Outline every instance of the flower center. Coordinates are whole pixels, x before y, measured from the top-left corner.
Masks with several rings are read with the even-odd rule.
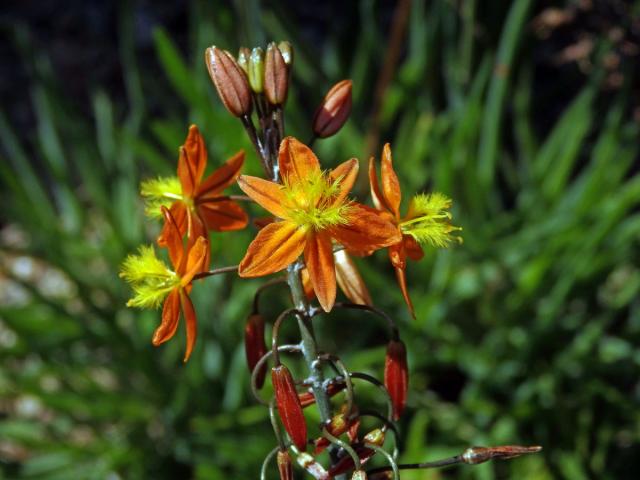
[[[319,231],[335,225],[347,223],[347,219],[350,208],[350,202],[346,200],[336,202],[341,179],[332,180],[322,172],[318,171],[300,182],[291,182],[289,178],[284,178],[283,191],[285,195],[285,208],[288,213],[288,218],[300,227]]]

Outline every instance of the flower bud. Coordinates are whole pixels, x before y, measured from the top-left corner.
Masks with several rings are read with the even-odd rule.
[[[246,47],[241,47],[239,50],[238,56],[237,58],[237,62],[240,67],[245,73],[247,76],[248,74],[248,64],[251,53],[251,51]]]
[[[272,379],[278,412],[284,427],[296,447],[301,451],[305,451],[307,442],[307,428],[302,408],[291,372],[283,365],[278,365],[272,368]]]
[[[493,459],[511,459],[526,454],[536,453],[542,450],[542,447],[538,446],[532,446],[528,447],[515,445],[507,445],[509,446],[487,447],[471,447],[465,450],[461,456],[461,458],[464,463],[473,465],[483,463]]]
[[[274,105],[281,105],[286,102],[289,78],[286,64],[282,54],[274,42],[268,45],[266,53],[264,72],[264,90],[268,101]]]
[[[313,121],[313,130],[316,136],[320,138],[325,138],[334,135],[344,124],[347,120],[350,114],[352,105],[352,84],[351,80],[342,80],[333,86],[325,96],[322,102],[315,113]]]
[[[344,411],[332,417],[326,427],[328,432],[335,437],[338,437],[348,430],[350,425]],[[330,441],[326,437],[321,437],[315,440],[315,447],[314,454],[317,455],[323,451],[326,447],[330,445]]]
[[[334,477],[329,476],[327,472],[321,464],[317,462],[315,458],[309,454],[305,453],[298,454],[297,460],[298,464],[303,468],[316,479],[321,480],[327,480]]]
[[[379,428],[377,428],[366,434],[363,440],[365,444],[370,444],[375,445],[381,447],[384,443],[385,437],[385,433]]]
[[[280,476],[280,480],[293,480],[293,470],[291,458],[289,452],[286,450],[279,450],[277,453],[277,464]]]
[[[343,457],[329,469],[329,479],[342,474],[354,468],[354,460],[348,455]],[[361,464],[366,463],[375,453],[375,451],[360,444],[353,447],[359,459]]]
[[[373,304],[372,300],[366,285],[357,268],[354,262],[345,250],[340,250],[334,253],[336,276],[336,280],[341,289],[349,300],[356,304],[372,306]]]
[[[205,51],[205,62],[210,76],[218,92],[220,99],[227,110],[234,116],[239,117],[250,113],[252,108],[252,98],[247,79],[245,74],[231,54],[216,47],[212,46]]]
[[[365,471],[361,470],[356,470],[358,471],[354,471],[353,476],[352,474],[351,480],[367,480],[367,475]]]
[[[264,74],[265,70],[264,57],[264,53],[262,48],[256,47],[251,52],[248,63],[248,78],[251,89],[256,93],[262,93],[264,89]]]
[[[251,374],[261,358],[267,353],[267,349],[264,337],[265,324],[264,319],[261,314],[253,314],[248,317],[245,327],[245,333],[244,337],[245,345],[245,352],[249,370]],[[258,389],[262,388],[266,374],[267,366],[265,362],[257,373],[256,380],[256,385]]]
[[[386,353],[384,375],[384,384],[390,395],[393,406],[393,417],[395,421],[399,419],[405,407],[408,387],[408,370],[405,344],[399,340],[391,340],[388,344]]]
[[[278,43],[278,48],[282,55],[284,61],[288,68],[290,69],[293,62],[293,48],[290,42],[286,41],[282,41]]]

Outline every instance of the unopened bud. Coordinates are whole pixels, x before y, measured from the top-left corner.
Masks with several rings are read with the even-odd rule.
[[[250,113],[252,108],[252,98],[247,79],[245,74],[231,54],[216,47],[212,46],[205,51],[205,62],[210,76],[218,92],[220,99],[227,110],[234,116],[239,117]]]
[[[320,138],[325,138],[334,135],[344,124],[347,120],[350,114],[352,105],[352,84],[351,80],[342,80],[333,86],[325,96],[322,102],[315,113],[313,121],[313,130],[316,136]]]
[[[251,89],[256,93],[262,93],[264,89],[264,72],[265,72],[264,55],[263,48],[257,47],[251,51],[248,64],[248,78]]]
[[[280,480],[293,480],[293,468],[290,453],[286,450],[279,450],[277,453],[277,464],[280,476]]]
[[[307,427],[302,408],[291,372],[283,365],[278,365],[272,368],[272,379],[279,416],[285,429],[296,447],[301,451],[306,451],[307,441]]]
[[[248,64],[251,53],[249,49],[245,47],[241,47],[239,50],[238,56],[237,58],[237,62],[240,67],[245,73],[247,76],[248,74]]]
[[[248,317],[245,327],[245,333],[244,337],[245,345],[245,352],[249,371],[253,372],[260,359],[267,353],[267,349],[264,337],[265,324],[264,319],[261,314],[253,314]],[[262,388],[266,374],[267,366],[264,362],[256,376],[256,386],[258,389]]]
[[[365,471],[361,470],[356,470],[358,471],[354,471],[353,476],[352,474],[351,480],[367,480],[367,475]]]
[[[278,48],[282,55],[283,59],[285,63],[290,69],[293,62],[293,54],[294,56],[293,48],[290,42],[286,41],[282,41],[278,43]]]
[[[370,444],[375,445],[381,447],[384,443],[385,437],[385,433],[379,428],[377,428],[366,434],[363,440],[365,444]]]
[[[288,85],[289,79],[287,67],[283,56],[274,42],[268,45],[265,58],[264,81],[264,90],[268,101],[274,105],[283,105],[286,101],[288,90]]]
[[[511,459],[525,454],[536,453],[542,450],[542,447],[538,446],[532,446],[528,447],[513,445],[507,445],[509,446],[487,447],[471,447],[465,450],[461,456],[463,462],[467,464],[479,464],[494,459]]]
[[[388,344],[386,353],[384,375],[384,384],[388,391],[392,401],[393,407],[393,417],[395,421],[399,419],[405,407],[408,388],[408,370],[405,344],[399,340],[391,340]]]

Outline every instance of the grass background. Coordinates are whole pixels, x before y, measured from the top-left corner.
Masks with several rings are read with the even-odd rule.
[[[407,472],[402,479],[631,479],[640,467],[640,347],[640,248],[639,106],[638,97],[639,2],[415,1],[410,5],[395,67],[388,59],[389,32],[403,20],[394,1],[326,2],[317,5],[241,0],[163,3],[123,2],[101,7],[81,2],[10,7],[2,16],[2,103],[0,115],[0,479],[256,478],[262,459],[274,444],[266,410],[256,405],[249,392],[242,342],[243,324],[258,282],[215,277],[193,291],[201,330],[190,364],[182,366],[183,334],[157,350],[149,342],[159,314],[125,309],[128,288],[116,277],[123,256],[153,239],[159,227],[144,219],[138,188],[140,178],[172,174],[189,123],[198,123],[208,141],[211,169],[240,148],[249,151],[247,171],[259,172],[257,159],[237,122],[220,105],[202,62],[202,51],[212,43],[230,49],[288,38],[296,47],[293,86],[287,106],[288,133],[308,139],[313,110],[331,84],[345,77],[354,80],[353,116],[337,137],[317,142],[317,153],[327,167],[354,156],[363,161],[390,140],[406,200],[413,191],[439,190],[454,198],[454,222],[463,227],[464,245],[445,251],[429,251],[423,261],[407,268],[418,320],[410,321],[383,252],[360,264],[377,304],[398,319],[409,351],[411,390],[408,413],[402,421],[402,461],[423,461],[457,453],[471,444],[542,444],[544,453],[515,461],[429,472]],[[337,312],[321,322],[320,341],[323,349],[340,353],[348,367],[381,376],[385,341],[379,324],[369,317]],[[217,267],[239,261],[253,232],[214,236],[212,260]],[[285,301],[276,293],[265,309],[272,318]],[[376,404],[375,392],[362,389],[362,402]],[[383,71],[391,72],[386,89],[379,88]],[[364,178],[356,192],[366,199]]]

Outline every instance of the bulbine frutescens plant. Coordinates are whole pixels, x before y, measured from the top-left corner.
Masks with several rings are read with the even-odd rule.
[[[179,153],[177,176],[144,181],[141,188],[149,215],[165,222],[156,244],[167,249],[171,268],[158,258],[152,245],[125,259],[120,275],[133,285],[134,295],[127,305],[149,309],[163,304],[161,322],[151,341],[157,346],[173,337],[183,316],[186,326],[185,363],[195,347],[197,327],[196,310],[189,296],[194,284],[210,276],[237,272],[240,277],[258,277],[287,272],[269,280],[258,289],[245,328],[246,355],[255,398],[269,409],[277,444],[264,461],[260,478],[265,478],[274,459],[281,479],[293,479],[293,463],[316,479],[342,478],[369,479],[399,478],[402,469],[434,468],[457,463],[475,464],[496,458],[505,459],[540,450],[535,446],[471,447],[458,456],[427,463],[398,464],[398,430],[395,423],[403,413],[408,389],[407,353],[395,320],[373,305],[370,294],[351,257],[370,255],[378,249],[386,249],[411,316],[415,316],[405,279],[406,262],[423,258],[423,246],[444,247],[461,240],[448,212],[452,201],[440,193],[418,194],[411,199],[405,214],[400,213],[401,188],[393,167],[391,146],[383,146],[379,179],[375,159],[369,160],[368,171],[373,206],[358,203],[349,196],[359,171],[358,159],[350,159],[331,170],[323,170],[310,146],[285,135],[284,112],[294,54],[287,41],[251,50],[242,47],[237,58],[213,46],[205,51],[206,66],[225,108],[242,122],[264,169],[264,178],[240,175],[245,155],[241,151],[205,178],[207,151],[203,137],[196,126],[191,126]],[[389,330],[383,382],[363,372],[350,371],[336,352],[318,351],[313,324],[336,309],[351,309],[373,314],[385,322]],[[258,204],[271,215],[253,220],[258,232],[238,265],[210,268],[210,243],[215,232],[244,229],[251,222],[241,203]],[[343,80],[328,91],[312,120],[313,140],[336,135],[351,112],[351,81]],[[287,283],[293,304],[274,320],[270,345],[265,340],[265,323],[259,301],[270,286]],[[356,394],[358,382],[374,384],[387,406],[385,411],[361,409]],[[280,326],[285,321],[297,321],[301,340],[293,345],[279,342]],[[307,369],[303,378],[295,379],[281,354],[286,352],[301,357]],[[264,399],[261,392],[270,363],[273,398]],[[310,426],[304,412],[307,407],[317,408],[321,423]],[[365,465],[374,456],[381,457],[387,464],[366,470]],[[226,194],[225,190],[236,182],[245,195]],[[361,430],[363,418],[377,422],[373,429]],[[338,285],[348,301],[335,302]]]

